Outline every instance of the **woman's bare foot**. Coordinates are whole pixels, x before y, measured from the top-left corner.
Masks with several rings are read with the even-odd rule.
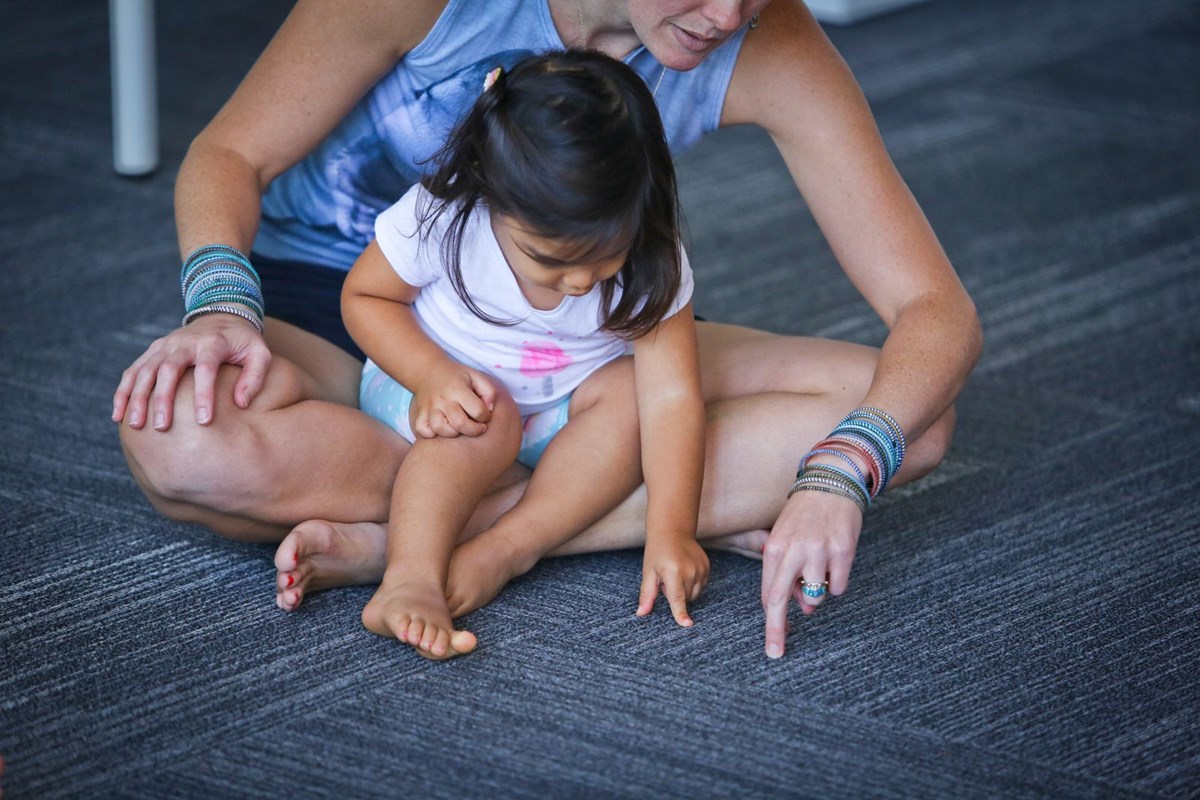
[[[283,610],[292,611],[299,607],[306,593],[335,587],[380,583],[386,563],[385,553],[387,534],[386,527],[376,523],[334,523],[321,520],[309,520],[295,527],[280,544],[275,555],[277,604]]]
[[[704,539],[700,542],[705,548],[730,552],[757,560],[762,560],[763,552],[769,533],[765,528],[738,533]]]
[[[397,639],[413,647],[420,655],[433,660],[442,660],[469,653],[475,649],[477,642],[476,637],[468,631],[454,629],[443,591],[438,585],[421,582],[396,582],[381,585],[362,612],[362,622],[367,629],[380,636]]]

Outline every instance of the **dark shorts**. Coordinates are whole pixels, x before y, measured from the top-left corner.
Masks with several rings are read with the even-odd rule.
[[[349,335],[342,322],[340,310],[340,297],[346,271],[303,262],[278,260],[252,253],[251,260],[262,281],[267,316],[287,322],[315,334],[339,347],[360,360],[365,360],[365,356]]]

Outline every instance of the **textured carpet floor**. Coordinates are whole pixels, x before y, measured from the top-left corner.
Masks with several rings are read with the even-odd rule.
[[[848,595],[795,625],[788,659],[762,658],[757,564],[719,555],[693,631],[631,616],[641,558],[629,552],[545,562],[469,620],[485,644],[477,656],[437,666],[364,632],[357,618],[369,589],[324,592],[290,616],[273,607],[271,548],[235,544],[155,515],[129,476],[107,415],[119,371],[179,318],[171,208],[173,175],[189,140],[230,91],[286,11],[287,2],[159,3],[163,171],[140,183],[112,175],[105,6],[88,0],[9,0],[0,6],[0,733],[5,797],[1200,797],[1200,538],[1195,491],[1200,481],[1200,4],[1174,1],[940,0],[831,34],[866,89],[890,149],[981,309],[988,348],[961,401],[953,453],[934,477],[885,497],[869,516]],[[680,163],[703,316],[777,330],[879,343],[885,331],[842,276],[764,134],[738,128],[717,134]]]

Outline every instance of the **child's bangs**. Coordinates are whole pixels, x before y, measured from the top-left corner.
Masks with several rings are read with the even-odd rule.
[[[639,221],[631,217],[610,220],[604,223],[558,227],[554,234],[545,234],[546,238],[553,239],[557,246],[555,252],[547,254],[556,262],[562,265],[589,264],[610,260],[628,254],[633,248],[640,233]]]

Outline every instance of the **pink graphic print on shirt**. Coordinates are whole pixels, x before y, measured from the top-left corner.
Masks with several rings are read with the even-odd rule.
[[[545,341],[526,342],[523,345],[522,359],[519,369],[522,374],[528,377],[542,377],[542,396],[549,396],[553,394],[553,375],[563,371],[572,363],[573,359],[554,343]]]

